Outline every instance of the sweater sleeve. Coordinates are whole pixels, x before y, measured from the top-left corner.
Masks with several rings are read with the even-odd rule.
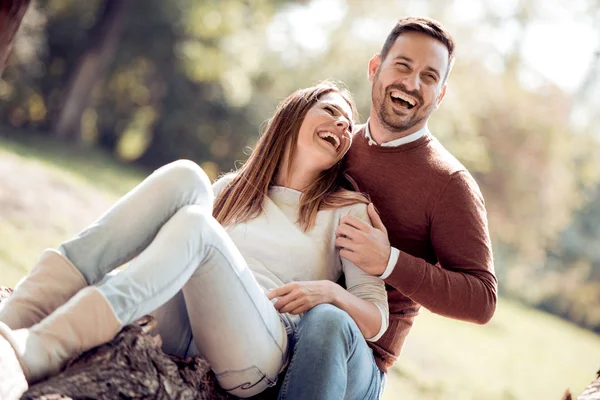
[[[431,212],[430,240],[440,265],[432,265],[401,250],[396,266],[386,282],[411,299],[433,312],[449,317],[483,324],[488,322],[493,316],[497,300],[497,282],[494,272],[493,259],[484,200],[476,183],[469,173],[465,170],[454,173]]]
[[[375,342],[384,334],[388,327],[389,323],[389,311],[386,291],[384,281],[377,277],[366,273],[350,261],[341,258],[343,271],[345,276],[346,287],[348,291],[357,297],[370,302],[376,305],[381,315],[382,324],[378,333],[373,337],[366,340]],[[368,215],[366,205],[362,204],[358,204],[351,207],[349,214],[357,217],[371,225]]]
[[[218,178],[212,185],[213,192],[215,197],[215,201],[219,195],[227,186],[233,179],[236,175],[233,173],[228,173]]]

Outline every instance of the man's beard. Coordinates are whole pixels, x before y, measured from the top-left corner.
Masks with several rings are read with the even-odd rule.
[[[401,85],[395,85],[389,86],[384,90],[381,89],[381,85],[378,81],[378,75],[376,75],[372,89],[372,99],[380,121],[389,132],[399,133],[404,132],[427,119],[434,110],[434,104],[432,104],[426,108],[425,113],[422,115],[415,114],[407,120],[403,119],[399,120],[397,114],[393,113],[389,114],[386,110],[394,108],[388,103],[392,101],[389,95],[391,88],[394,88],[414,97],[422,104],[421,97],[407,90]],[[384,92],[383,93],[380,98],[376,97],[376,94]]]

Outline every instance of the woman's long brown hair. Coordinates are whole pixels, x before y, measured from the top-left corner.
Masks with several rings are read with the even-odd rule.
[[[330,82],[324,82],[315,86],[294,92],[280,103],[261,138],[247,161],[235,174],[232,180],[216,199],[213,214],[217,221],[223,226],[234,223],[240,223],[253,219],[262,213],[269,187],[274,184],[280,164],[284,162],[287,149],[291,157],[287,157],[287,170],[290,170],[293,156],[302,123],[309,109],[318,101],[320,97],[332,92],[339,93],[351,107],[354,117],[356,110],[351,94],[347,91]],[[342,161],[322,173],[301,195],[298,224],[306,231],[314,225],[318,210],[337,208],[357,203],[368,203],[368,199],[363,194],[343,189]]]

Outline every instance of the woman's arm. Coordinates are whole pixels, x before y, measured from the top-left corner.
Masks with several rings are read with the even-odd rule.
[[[269,299],[279,298],[274,305],[279,312],[295,314],[306,312],[318,304],[325,303],[330,303],[347,312],[357,324],[366,339],[370,341],[377,341],[385,332],[389,323],[389,314],[386,289],[383,280],[368,274],[346,259],[341,259],[342,269],[345,275],[347,290],[334,282],[325,280],[313,281],[292,282],[272,291],[268,295]],[[366,223],[370,224],[366,204],[356,204],[344,209],[343,214],[353,215]]]
[[[387,327],[387,302],[384,310],[377,304],[371,301],[360,298],[336,283],[328,280],[320,280],[318,281],[304,281],[292,282],[271,291],[268,295],[269,299],[279,298],[274,305],[277,310],[282,313],[299,314],[306,312],[319,304],[329,303],[347,312],[356,323],[365,338],[374,341],[378,339]]]

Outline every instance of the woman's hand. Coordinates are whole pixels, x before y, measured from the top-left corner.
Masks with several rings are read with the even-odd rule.
[[[268,293],[268,298],[271,300],[277,297],[279,298],[274,305],[277,310],[282,313],[300,314],[305,312],[322,303],[329,303],[333,304],[335,301],[335,293],[342,287],[331,281],[323,280],[317,281],[304,281],[292,282],[273,290]]]

